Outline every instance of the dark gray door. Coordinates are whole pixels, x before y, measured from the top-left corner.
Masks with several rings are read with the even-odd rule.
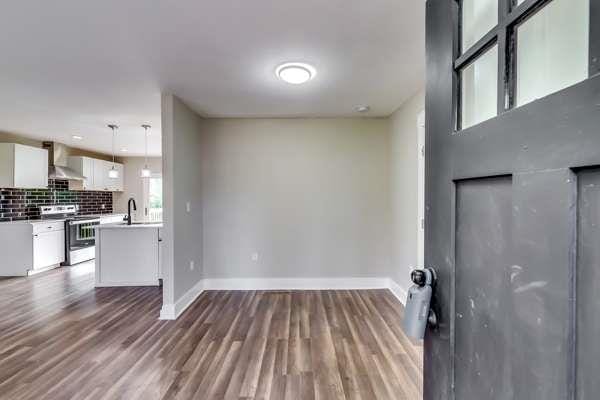
[[[600,167],[600,90],[599,61],[600,0],[497,0],[494,13],[485,10],[487,0],[427,0],[426,193],[426,265],[436,268],[440,277],[433,300],[440,322],[438,328],[428,330],[425,345],[424,398],[429,399],[600,399]]]

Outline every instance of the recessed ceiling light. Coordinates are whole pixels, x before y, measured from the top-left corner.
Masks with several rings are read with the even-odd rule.
[[[128,149],[124,148],[123,149],[122,147],[121,152],[128,152]]]
[[[278,78],[288,83],[297,85],[305,83],[313,79],[316,74],[316,69],[312,66],[308,64],[304,63],[285,63],[278,66],[276,70],[276,74]]]
[[[74,135],[71,137],[75,140],[82,140],[83,138],[83,137],[78,135]]]
[[[355,111],[361,113],[365,113],[369,111],[370,111],[370,106],[366,105],[360,105],[355,107]]]

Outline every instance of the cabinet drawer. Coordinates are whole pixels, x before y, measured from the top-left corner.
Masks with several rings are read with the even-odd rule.
[[[33,235],[46,232],[60,231],[65,229],[64,221],[48,221],[46,222],[39,222],[33,223]]]

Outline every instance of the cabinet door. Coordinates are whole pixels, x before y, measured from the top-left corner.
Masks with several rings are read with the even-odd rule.
[[[107,163],[102,160],[94,159],[92,160],[93,168],[93,190],[108,190],[106,185],[108,178],[108,170],[106,166]]]
[[[70,156],[68,159],[68,166],[85,177],[84,181],[81,183],[81,187],[79,188],[75,185],[73,185],[77,188],[73,190],[94,190],[94,166],[93,162],[94,160],[88,157],[76,156]],[[71,181],[70,186],[71,188]]]
[[[34,269],[40,269],[62,263],[65,259],[65,233],[64,229],[59,231],[55,231],[36,234],[33,238],[33,265]]]
[[[48,150],[22,145],[15,145],[14,150],[14,188],[48,188]]]
[[[83,183],[84,190],[91,190],[95,187],[94,184],[94,160],[90,158],[86,157],[82,157],[82,169],[81,174],[86,178]]]

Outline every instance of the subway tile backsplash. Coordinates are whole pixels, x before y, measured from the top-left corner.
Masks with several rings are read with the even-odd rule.
[[[100,191],[70,191],[68,188],[68,181],[64,180],[51,180],[49,182],[49,189],[22,189],[0,188],[0,222],[35,219],[40,219],[39,207],[43,205],[64,204],[76,204],[80,206],[79,215],[99,214],[108,214],[113,212],[113,193]]]

